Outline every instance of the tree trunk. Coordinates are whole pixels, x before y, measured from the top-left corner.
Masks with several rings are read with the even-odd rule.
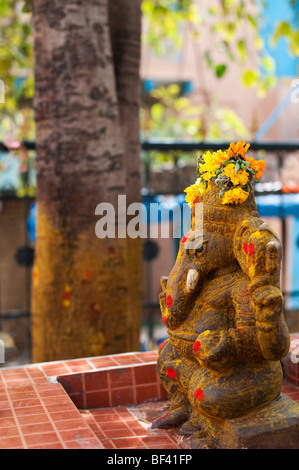
[[[118,212],[118,195],[126,195],[128,204],[140,200],[140,171],[138,113],[139,88],[140,32],[140,0],[112,0],[108,9],[108,0],[67,0],[63,2],[56,0],[33,0],[33,16],[35,40],[35,103],[37,162],[37,238],[35,264],[33,272],[32,311],[33,362],[92,356],[138,350],[141,313],[141,240],[125,238],[97,238],[95,231],[96,222],[95,209],[100,202],[111,202],[115,208],[117,228]]]

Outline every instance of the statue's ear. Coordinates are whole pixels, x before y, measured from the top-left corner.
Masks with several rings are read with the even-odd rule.
[[[234,240],[234,250],[235,256],[243,272],[249,276],[252,286],[261,282],[264,284],[267,279],[268,284],[277,285],[279,281],[282,253],[282,248],[281,243],[274,231],[265,223],[259,218],[252,217],[243,221],[238,227],[235,233]]]

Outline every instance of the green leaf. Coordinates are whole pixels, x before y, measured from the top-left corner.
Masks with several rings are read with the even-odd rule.
[[[217,77],[220,78],[224,75],[227,69],[227,66],[224,64],[217,64],[215,68],[215,72]]]
[[[235,176],[236,176],[240,168],[240,164],[238,161],[235,166]]]

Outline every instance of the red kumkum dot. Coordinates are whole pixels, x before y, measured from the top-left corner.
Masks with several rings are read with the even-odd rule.
[[[195,197],[195,199],[193,201],[193,205],[195,205],[198,201],[199,200],[199,196]]]
[[[166,303],[167,307],[171,307],[171,306],[173,302],[173,300],[171,296],[172,295],[168,295],[166,299]]]
[[[166,368],[167,372],[167,377],[172,378],[170,379],[174,379],[175,378],[177,374],[176,373],[173,369],[169,368]]]
[[[189,235],[190,234],[187,234],[183,236],[181,241],[182,241],[183,244],[186,243],[187,239],[188,241]]]
[[[250,244],[248,248],[249,254],[249,256],[252,256],[254,252],[255,247],[254,244]]]
[[[196,389],[194,392],[194,396],[197,400],[201,401],[203,398],[203,390],[200,389]]]
[[[162,319],[163,323],[166,324],[166,316],[163,316]]]
[[[244,250],[247,255],[248,252],[248,245],[249,244],[245,243],[243,245]]]
[[[198,351],[201,345],[202,344],[198,341],[195,341],[193,348],[194,353],[195,355]]]

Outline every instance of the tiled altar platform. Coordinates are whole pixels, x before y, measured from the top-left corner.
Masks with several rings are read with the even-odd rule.
[[[151,430],[151,423],[156,417],[167,412],[167,404],[165,392],[160,385],[156,368],[157,351],[150,351],[36,364],[30,364],[20,367],[0,369],[0,449],[187,449],[187,442],[173,431]],[[282,392],[299,403],[299,363],[294,360],[294,351],[299,349],[299,335],[292,335],[292,347],[288,356],[284,360],[286,381]]]

